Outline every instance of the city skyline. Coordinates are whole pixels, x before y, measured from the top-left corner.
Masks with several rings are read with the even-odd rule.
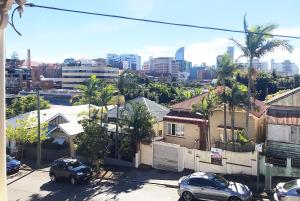
[[[26,49],[32,49],[32,60],[47,62],[61,62],[66,58],[105,58],[107,53],[124,54],[137,54],[141,56],[142,63],[150,58],[149,56],[157,57],[164,56],[174,56],[176,51],[180,47],[185,47],[185,56],[187,60],[199,65],[203,62],[215,66],[216,56],[225,52],[227,47],[233,44],[227,39],[232,37],[242,40],[244,35],[212,31],[191,29],[115,19],[57,12],[35,8],[25,8],[22,18],[15,17],[15,24],[17,28],[24,36],[20,37],[9,27],[7,33],[7,58],[14,51],[18,52],[21,58],[26,58]],[[215,1],[199,3],[193,0],[188,4],[180,2],[173,3],[170,1],[160,2],[153,0],[138,1],[134,0],[101,2],[93,0],[88,6],[79,1],[73,1],[71,6],[65,1],[38,0],[33,3],[39,4],[81,10],[114,14],[192,24],[236,29],[243,30],[243,16],[247,12],[248,25],[272,23],[278,24],[279,28],[275,33],[290,35],[300,35],[300,23],[289,19],[295,19],[300,16],[296,9],[298,2],[286,3],[278,3],[274,5],[269,15],[265,16],[265,10],[271,1],[260,2],[260,8],[248,2],[242,3],[237,2],[230,4],[218,1],[218,8]],[[295,51],[291,54],[279,50],[260,60],[269,62],[273,57],[276,62],[282,62],[287,59],[300,65],[300,40],[290,40],[291,44],[295,46]],[[235,58],[239,57],[240,53],[235,47]],[[216,14],[208,18],[203,18],[211,13]],[[170,9],[163,10],[168,5]],[[200,7],[202,12],[197,12]],[[224,10],[220,8],[229,8]]]

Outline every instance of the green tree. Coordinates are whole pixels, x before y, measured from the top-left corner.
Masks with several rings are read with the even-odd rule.
[[[37,126],[37,122],[36,118],[32,117],[25,116],[21,119],[16,120],[16,124],[15,126],[9,125],[6,130],[6,135],[8,140],[13,141],[15,141],[18,148],[18,150],[20,146],[21,152],[21,161],[23,158],[24,145],[27,143],[33,143],[38,141]],[[46,134],[48,131],[48,124],[46,123],[41,123],[41,141],[47,140],[46,139]]]
[[[299,74],[295,74],[297,75],[294,75],[294,82],[295,88],[300,87],[300,75]]]
[[[6,117],[9,118],[28,112],[32,111],[37,110],[37,99],[36,95],[29,95],[27,96],[23,96],[19,98],[17,98],[13,100],[11,105],[7,107],[6,112],[7,112]],[[50,108],[49,102],[40,97],[40,109],[46,109]]]
[[[132,153],[136,153],[139,149],[140,142],[145,141],[151,141],[155,133],[153,129],[154,120],[151,115],[146,109],[144,105],[140,103],[133,103],[129,102],[126,107],[124,111],[123,113],[122,111],[121,117],[122,125],[124,133],[125,133],[122,141],[121,142],[121,151],[124,156],[124,152],[128,153],[130,149],[136,151],[134,152],[129,152]],[[135,156],[133,155],[129,156],[127,156],[132,158]]]
[[[71,102],[76,105],[88,104],[89,110],[89,117],[90,119],[91,108],[91,104],[97,105],[97,94],[99,91],[100,86],[101,88],[102,82],[102,81],[98,79],[95,75],[92,75],[84,84],[78,85],[77,84],[76,89],[79,89],[82,93],[72,98]]]
[[[105,156],[109,153],[109,149],[111,145],[111,140],[107,132],[107,129],[96,122],[87,120],[85,120],[81,123],[84,129],[84,132],[76,136],[75,141],[76,146],[77,144],[77,148],[76,152],[85,156],[89,157],[94,165],[96,166],[97,171],[99,170],[99,166],[103,161]]]
[[[248,101],[247,107],[246,118],[246,135],[248,135],[249,123],[249,114],[251,107],[250,103],[252,82],[254,69],[252,63],[253,65],[253,59],[257,58],[258,59],[277,48],[280,47],[289,51],[290,53],[293,49],[293,45],[292,47],[287,40],[283,40],[277,39],[270,35],[277,27],[277,26],[273,24],[265,25],[266,26],[260,25],[256,25],[249,28],[246,20],[246,16],[245,14],[244,19],[245,42],[241,43],[236,40],[232,38],[231,39],[242,52],[241,56],[249,59],[248,76],[248,97],[247,101]]]
[[[223,88],[223,92],[221,97],[220,97],[223,103],[224,117],[224,141],[226,146],[227,138],[227,116],[226,114],[227,110],[228,96],[228,92],[226,92],[227,86],[226,88],[226,83],[230,82],[230,79],[232,79],[234,72],[235,67],[234,66],[230,57],[228,54],[224,54],[222,57],[221,61],[220,61],[217,73],[218,77],[218,81],[222,84]]]

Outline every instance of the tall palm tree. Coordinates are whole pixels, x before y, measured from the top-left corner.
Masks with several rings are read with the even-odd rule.
[[[82,93],[72,98],[71,102],[74,104],[78,105],[81,104],[88,104],[89,112],[88,116],[91,117],[91,104],[97,104],[97,94],[101,84],[101,80],[97,79],[95,75],[92,75],[84,84],[78,85],[75,88],[80,90]]]
[[[223,103],[224,117],[224,143],[226,148],[227,136],[227,132],[226,127],[227,123],[227,114],[226,116],[227,109],[226,105],[228,101],[227,102],[228,98],[226,91],[226,82],[230,79],[232,78],[234,70],[234,65],[232,62],[231,58],[228,54],[224,54],[219,64],[217,72],[218,78],[218,80],[223,87],[223,91],[222,96],[221,98]]]
[[[245,40],[243,44],[233,38],[229,39],[234,42],[237,47],[242,51],[241,57],[245,57],[249,60],[248,73],[248,92],[247,101],[246,124],[246,135],[248,135],[249,127],[249,114],[251,107],[250,101],[251,95],[252,78],[254,70],[253,69],[253,59],[257,58],[258,59],[264,56],[268,53],[273,51],[277,48],[281,48],[286,50],[292,53],[293,47],[287,40],[282,40],[274,38],[271,34],[277,27],[277,26],[273,24],[263,25],[256,25],[249,28],[247,22],[245,14],[244,18],[244,22]]]
[[[229,106],[231,115],[231,133],[233,143],[235,140],[234,136],[235,136],[234,132],[235,124],[235,111],[237,107],[243,107],[246,100],[247,88],[246,86],[239,83],[234,79],[232,81],[232,88],[230,94]]]

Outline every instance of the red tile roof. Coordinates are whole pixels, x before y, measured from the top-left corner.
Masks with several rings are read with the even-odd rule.
[[[202,99],[209,93],[204,93],[200,95],[184,101],[170,106],[171,110],[177,110],[192,111],[193,107],[193,105],[195,105],[201,103]]]

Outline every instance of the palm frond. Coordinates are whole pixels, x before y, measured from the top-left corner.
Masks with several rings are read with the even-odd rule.
[[[240,43],[240,42],[233,38],[228,39],[231,40],[238,48],[239,46],[239,49],[243,52],[243,56],[248,56],[249,54],[247,47],[243,46],[244,45]]]
[[[290,43],[286,40],[273,39],[268,41],[255,52],[255,57],[259,58],[264,55],[268,52],[270,52],[274,51],[275,48],[281,48],[288,51],[288,52],[292,52],[293,50],[293,46],[289,44]]]

